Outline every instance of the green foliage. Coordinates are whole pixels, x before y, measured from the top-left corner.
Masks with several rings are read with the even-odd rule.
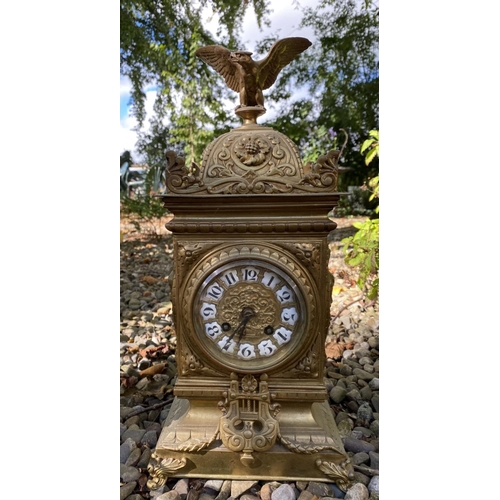
[[[378,290],[379,280],[378,276],[379,260],[379,219],[367,220],[366,222],[353,224],[358,230],[353,236],[343,239],[345,259],[346,264],[359,269],[359,276],[357,284],[362,290],[366,289],[368,298],[375,299],[378,297]]]
[[[266,20],[269,0],[201,0],[195,3],[188,0],[120,0],[120,66],[121,74],[128,77],[132,84],[131,98],[132,110],[139,123],[138,131],[143,128],[146,116],[145,103],[146,94],[144,89],[148,87],[158,89],[154,110],[155,114],[154,121],[169,124],[170,130],[168,148],[178,150],[181,145],[188,165],[201,155],[202,149],[220,131],[227,131],[229,124],[223,105],[225,99],[236,99],[236,95],[228,90],[219,76],[194,56],[195,50],[201,46],[218,43],[237,49],[240,43],[237,35],[241,30],[244,14],[249,7],[253,7],[259,28]],[[202,24],[205,12],[211,12],[219,17],[219,40],[214,40]]]
[[[355,223],[353,226],[359,230],[352,236],[342,240],[345,258],[345,262],[352,267],[357,267],[359,271],[359,278],[357,284],[363,290],[365,290],[369,299],[374,299],[378,298],[379,288],[379,278],[378,274],[379,264],[379,218],[371,220],[369,219],[362,223]],[[379,135],[378,130],[370,130],[370,138],[364,141],[362,147],[362,151],[366,152],[365,161],[369,163],[379,155]],[[379,196],[379,177],[377,175],[368,181],[368,187],[373,190],[369,200],[373,200]],[[378,214],[378,205],[376,211]]]
[[[334,209],[334,217],[363,216],[374,218],[378,212],[378,204],[372,198],[372,193],[364,186],[349,186],[347,190],[347,195],[345,195],[340,198],[338,206]]]
[[[162,203],[159,199],[148,194],[141,195],[134,197],[127,197],[124,193],[121,197],[120,213],[122,217],[127,218],[139,233],[144,230],[148,230],[158,236],[160,235],[161,226],[159,228],[160,220],[167,212]]]
[[[303,151],[307,150],[316,131],[345,129],[349,136],[349,142],[345,150],[342,165],[350,167],[349,171],[343,172],[339,179],[339,190],[344,191],[350,186],[359,186],[378,173],[378,161],[366,164],[360,151],[362,138],[366,137],[370,130],[378,128],[379,112],[378,26],[379,18],[378,5],[374,1],[359,2],[355,0],[320,0],[316,8],[305,8],[301,26],[313,28],[317,41],[299,58],[284,69],[270,95],[279,102],[278,120],[271,124],[293,139]],[[294,92],[302,87],[307,87],[307,96],[297,105],[302,107],[302,113],[291,103]],[[325,143],[322,154],[332,147]],[[305,108],[304,101],[308,104]]]

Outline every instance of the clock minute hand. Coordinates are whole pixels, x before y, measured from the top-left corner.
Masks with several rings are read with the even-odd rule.
[[[239,345],[244,335],[245,329],[246,329],[246,325],[250,319],[251,319],[256,316],[256,315],[255,311],[251,308],[249,307],[245,307],[242,311],[241,316],[243,319],[241,323],[240,322],[241,329],[239,333],[238,338],[237,346]]]
[[[228,348],[233,337],[238,333],[239,334],[238,341],[238,345],[241,340],[243,336],[246,325],[249,320],[255,316],[255,313],[253,309],[249,307],[245,307],[242,311],[240,315],[241,321],[232,333],[228,338],[223,348],[224,349]]]

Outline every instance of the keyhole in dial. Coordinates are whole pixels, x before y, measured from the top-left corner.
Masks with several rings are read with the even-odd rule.
[[[222,326],[222,330],[225,331],[229,331],[231,329],[231,325],[228,323],[226,322],[221,325]]]
[[[274,328],[271,326],[269,325],[264,328],[264,333],[268,335],[272,335],[274,332]]]

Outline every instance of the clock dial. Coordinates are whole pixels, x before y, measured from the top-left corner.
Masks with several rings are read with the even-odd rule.
[[[198,339],[217,361],[232,369],[257,371],[274,366],[286,357],[289,352],[299,343],[304,334],[306,310],[303,296],[293,277],[278,267],[261,260],[248,259],[225,264],[210,273],[199,287],[194,297],[193,320]]]

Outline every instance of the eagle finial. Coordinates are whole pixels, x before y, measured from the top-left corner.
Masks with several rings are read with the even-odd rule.
[[[273,85],[280,71],[301,53],[311,46],[311,42],[307,38],[297,37],[291,37],[279,40],[272,46],[267,56],[263,60],[255,61],[251,58],[252,52],[240,50],[232,52],[226,48],[218,45],[209,45],[196,50],[195,55],[214,68],[217,72],[223,76],[228,87],[234,91],[239,92],[240,104],[237,109],[241,107],[257,107],[262,110],[260,114],[265,112],[263,91]]]

